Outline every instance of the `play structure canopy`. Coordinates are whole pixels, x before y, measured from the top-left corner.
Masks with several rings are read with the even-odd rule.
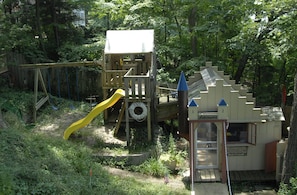
[[[145,53],[150,53],[154,51],[154,31],[152,30],[109,30],[106,34],[106,38],[105,51],[104,49],[105,54],[126,54]]]

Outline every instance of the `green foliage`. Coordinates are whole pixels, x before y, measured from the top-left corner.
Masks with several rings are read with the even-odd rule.
[[[20,125],[9,125],[8,128],[0,128],[0,194],[96,194],[100,193],[105,194],[172,194],[188,194],[188,190],[173,190],[162,184],[149,185],[131,178],[124,178],[111,175],[102,167],[102,163],[93,157],[93,153],[110,151],[115,151],[119,154],[128,150],[122,147],[108,145],[101,140],[95,140],[95,145],[91,146],[87,145],[83,138],[86,134],[81,135],[81,140],[77,139],[73,139],[73,141],[65,141],[61,137],[51,136],[46,132],[38,132],[39,123],[50,125],[52,121],[60,116],[71,112],[73,113],[86,112],[90,109],[90,105],[83,103],[68,102],[58,98],[51,98],[55,102],[59,109],[53,112],[51,106],[45,106],[40,109],[39,122],[34,127],[34,132],[30,126]],[[5,98],[10,98],[13,105],[19,110],[26,108],[26,101],[32,99],[32,93],[20,92],[1,88],[1,100],[8,100]],[[142,165],[143,169],[151,174],[163,176],[166,168],[163,164],[152,161],[146,165]],[[108,165],[125,168],[125,160],[115,162],[108,161]],[[69,103],[74,103],[76,109],[72,111],[69,107]],[[14,122],[19,124],[21,119],[16,117]],[[7,111],[4,115],[10,113],[15,114],[11,111]],[[92,176],[90,176],[90,169],[92,169]],[[23,97],[23,102],[18,98]]]
[[[180,66],[177,68],[178,72],[184,71],[187,77],[188,76],[189,76],[193,75],[195,71],[199,70],[200,65],[201,66],[204,66],[205,64],[205,59],[201,58],[197,58],[199,57],[195,58],[192,58],[186,61],[182,62]]]
[[[0,145],[0,194],[99,194],[157,194],[188,194],[186,190],[176,191],[168,188],[163,184],[153,186],[137,181],[132,178],[123,178],[110,175],[104,170],[100,164],[93,160],[92,155],[92,151],[84,145],[65,141],[66,140],[58,139],[44,135],[35,134],[29,131],[18,130],[9,128],[0,130]],[[92,168],[92,175],[88,174]],[[154,169],[157,169],[156,164]]]
[[[292,91],[294,70],[297,60],[295,56],[297,40],[295,34],[296,24],[296,4],[294,0],[276,1],[222,1],[218,0],[212,1],[150,1],[115,0],[109,1],[52,1],[47,0],[33,4],[29,1],[24,1],[19,5],[14,1],[6,1],[1,5],[0,14],[0,37],[1,53],[12,52],[21,53],[29,63],[55,61],[75,61],[99,59],[105,42],[105,31],[111,29],[154,29],[156,50],[157,57],[163,68],[160,72],[160,80],[177,80],[180,71],[184,71],[187,76],[198,70],[200,66],[209,60],[219,67],[238,81],[249,86],[251,91],[260,96],[260,104],[273,105],[280,104],[280,98],[269,98],[266,90],[258,90],[273,87],[273,91],[278,91],[280,85],[288,85],[288,91]],[[74,26],[72,22],[77,18],[71,11],[75,9],[84,9],[87,13],[87,25],[83,27]],[[266,80],[266,67],[274,66],[275,70],[271,76],[271,82]],[[276,61],[284,62],[286,68],[280,69]],[[273,96],[277,96],[276,92]]]
[[[174,171],[182,168],[183,165],[186,160],[187,153],[188,152],[177,149],[175,139],[174,139],[172,134],[170,134],[169,137],[167,148],[167,150],[161,154],[160,159],[160,161],[164,164],[172,171]]]
[[[60,61],[78,61],[85,60],[90,61],[94,60],[99,59],[102,57],[103,43],[97,44],[91,44],[77,45],[73,45],[73,43],[68,43],[64,45],[59,49]]]
[[[45,0],[47,1],[37,1],[33,3],[30,1],[24,1],[20,4],[13,1],[5,1],[5,3],[1,4],[0,17],[1,22],[0,29],[0,42],[2,46],[1,51],[10,52],[16,52],[21,54],[24,56],[28,63],[33,63],[54,61],[58,61],[60,57],[58,53],[63,45],[67,44],[76,45],[81,45],[86,43],[86,37],[90,36],[85,28],[74,26],[73,22],[76,20],[76,16],[73,11],[76,9],[83,9],[87,11],[93,3],[93,1],[63,1],[59,0],[53,1]],[[77,57],[85,60],[85,56],[82,55]]]
[[[170,78],[170,73],[163,68],[162,68],[158,70],[157,79],[158,82],[161,83],[172,83],[176,82],[176,79],[175,79],[171,77]]]
[[[150,147],[153,144],[149,142],[147,136],[147,131],[146,127],[138,125],[136,125],[136,126],[130,129],[130,145],[128,146],[129,150],[131,153],[136,152],[147,151]]]
[[[8,125],[17,127],[20,126],[24,126],[26,122],[30,122],[30,118],[32,111],[32,95],[34,94],[23,92],[25,91],[18,91],[3,87],[3,88],[0,89],[0,110],[3,114],[3,120],[8,123]]]
[[[291,178],[290,180],[290,184],[287,184],[281,183],[280,186],[278,193],[278,195],[295,195],[297,192],[297,178]]]
[[[155,158],[150,158],[142,164],[138,166],[135,166],[131,169],[134,171],[140,172],[140,173],[156,177],[163,177],[169,173],[169,169],[159,160]]]
[[[9,171],[10,170],[1,170],[0,175],[0,194],[13,194],[14,192],[14,184],[13,179],[10,174]],[[3,164],[1,164],[0,163],[1,167],[3,167]]]

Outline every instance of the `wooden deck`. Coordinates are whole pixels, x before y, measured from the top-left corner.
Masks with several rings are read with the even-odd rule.
[[[275,172],[267,173],[263,170],[256,170],[254,171],[230,171],[230,180],[233,182],[266,182],[275,181]],[[221,180],[221,172],[217,169],[199,169],[201,170],[196,170],[196,173],[195,182],[220,182]]]
[[[196,173],[195,182],[217,182],[221,181],[221,174],[218,169],[199,169],[201,170],[196,170]]]
[[[177,118],[178,109],[177,105],[177,101],[175,99],[174,101],[168,102],[161,102],[161,100],[159,104],[157,104],[157,114],[156,112],[157,117],[157,121],[159,122],[171,119],[173,119]]]
[[[248,181],[259,182],[272,181],[276,180],[275,173],[276,172],[267,173],[263,170],[256,170],[254,171],[231,171],[230,173],[230,177],[231,181]]]

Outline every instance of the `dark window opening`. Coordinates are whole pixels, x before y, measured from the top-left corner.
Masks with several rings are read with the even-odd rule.
[[[246,123],[230,123],[228,128],[227,131],[227,142],[232,143],[243,143],[256,144],[256,125],[251,123],[252,124]]]
[[[230,142],[238,142],[245,143],[247,142],[248,126],[246,123],[232,123],[231,125],[230,123],[227,132],[227,141]]]

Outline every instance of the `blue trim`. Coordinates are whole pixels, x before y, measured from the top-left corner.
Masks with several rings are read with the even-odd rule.
[[[177,88],[177,91],[188,91],[188,86],[186,81],[185,76],[183,72],[181,72]]]
[[[223,98],[219,101],[218,106],[227,106],[227,104]]]
[[[192,98],[188,105],[190,107],[197,107],[198,106],[194,100]]]

